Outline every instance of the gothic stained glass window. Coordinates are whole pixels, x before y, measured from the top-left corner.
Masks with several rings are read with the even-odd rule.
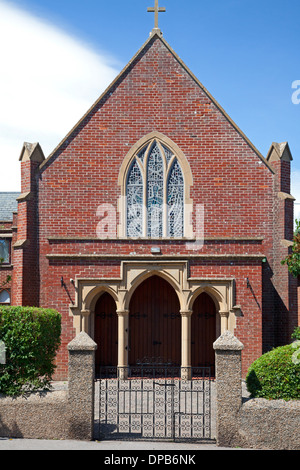
[[[127,236],[132,237],[141,237],[143,234],[143,180],[141,171],[138,164],[135,159],[129,171],[127,182]]]
[[[151,238],[172,237],[184,237],[184,179],[180,164],[173,152],[167,147],[156,140],[149,143],[139,150],[130,167],[127,177],[126,196],[127,205],[126,212],[127,219],[126,226],[126,233],[128,237],[147,237]]]
[[[172,166],[169,176],[167,186],[167,193],[168,215],[168,235],[171,237],[181,237],[184,235],[183,233],[184,197],[184,182],[182,172],[179,164],[177,160],[175,160]]]

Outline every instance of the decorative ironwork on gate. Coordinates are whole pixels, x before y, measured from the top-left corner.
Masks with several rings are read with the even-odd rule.
[[[210,368],[203,367],[185,371],[189,374],[189,378],[183,378],[182,368],[167,366],[163,363],[155,365],[146,361],[136,366],[123,368],[111,367],[102,367],[95,383],[96,411],[95,435],[100,439],[127,439],[179,441],[196,441],[211,440],[211,389],[212,379],[210,373]]]

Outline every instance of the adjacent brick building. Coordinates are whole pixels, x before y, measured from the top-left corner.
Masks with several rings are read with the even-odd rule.
[[[17,214],[18,204],[17,199],[21,193],[12,192],[8,193],[3,191],[0,195],[0,258],[2,262],[0,265],[0,305],[8,305],[11,303],[12,293],[12,281],[11,281],[13,270],[13,252],[12,248],[17,238]]]
[[[22,188],[18,201],[17,237],[13,247],[12,304],[56,308],[62,315],[62,344],[57,360],[57,378],[62,379],[67,377],[67,344],[83,329],[98,342],[97,365],[127,366],[146,359],[176,364],[189,373],[190,367],[214,365],[213,342],[222,331],[231,330],[245,346],[243,353],[244,375],[252,361],[273,346],[289,342],[291,333],[298,323],[297,284],[280,261],[288,254],[293,234],[293,198],[290,194],[290,165],[292,158],[288,143],[273,143],[264,158],[171,48],[158,30],[153,30],[151,36],[121,73],[46,160],[39,144],[24,144],[21,155]]]

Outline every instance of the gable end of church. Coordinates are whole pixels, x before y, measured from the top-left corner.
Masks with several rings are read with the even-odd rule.
[[[243,372],[263,351],[288,340],[297,319],[296,287],[281,261],[287,255],[293,234],[293,198],[290,193],[290,167],[292,158],[288,143],[273,143],[265,159],[160,35],[154,31],[139,51],[46,160],[39,144],[24,144],[21,155],[22,185],[12,249],[13,276],[11,294],[13,304],[42,306],[59,310],[62,315],[63,341],[58,356],[57,378],[63,380],[67,376],[66,345],[83,330],[98,344],[97,365],[111,365],[124,368],[148,357],[163,357],[188,371],[193,367],[207,365],[214,370],[213,343],[220,334],[229,329],[245,346],[243,353]]]

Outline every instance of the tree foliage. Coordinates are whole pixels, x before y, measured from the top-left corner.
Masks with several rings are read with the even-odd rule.
[[[294,234],[292,250],[291,252],[281,263],[287,265],[290,273],[295,277],[296,277],[300,276],[300,220],[296,220],[296,229]]]

